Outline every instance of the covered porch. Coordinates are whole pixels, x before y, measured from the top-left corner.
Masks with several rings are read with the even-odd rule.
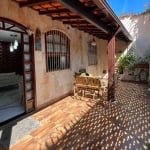
[[[131,83],[125,82],[120,82],[116,92],[116,102],[109,102],[103,99],[93,101],[88,99],[77,100],[72,97],[74,96],[69,96],[54,104],[36,113],[22,119],[13,121],[7,125],[3,126],[0,130],[1,135],[0,144],[0,149],[3,150],[3,147],[8,148],[9,146],[11,150],[25,149],[28,150],[34,149],[35,150],[53,150],[57,149],[66,150],[77,150],[75,149],[84,150],[86,149],[91,150],[108,150],[113,149],[126,150],[133,149],[140,150],[142,149],[147,150],[150,143],[150,110],[149,93],[147,93],[147,86],[145,85]],[[29,130],[29,126],[33,126],[37,121],[41,123],[35,129]],[[32,122],[25,122],[29,119],[33,118]],[[27,128],[29,132],[25,132],[24,128]]]
[[[50,19],[51,23],[49,27],[55,30],[55,25],[61,23],[61,27],[57,26],[56,25],[56,29],[61,30],[65,28],[68,29],[64,31],[69,35],[69,41],[67,46],[70,50],[68,54],[70,58],[66,58],[67,62],[68,69],[72,69],[66,75],[74,82],[72,76],[81,69],[85,69],[91,74],[95,76],[100,76],[104,77],[107,73],[108,85],[108,101],[114,101],[115,91],[115,62],[118,57],[118,54],[122,53],[125,48],[132,40],[132,38],[121,22],[109,6],[107,1],[97,0],[76,0],[78,1],[70,0],[40,0],[36,1],[24,0],[13,0],[19,4],[19,8],[23,10],[27,8],[31,9],[37,12],[41,19],[42,18],[46,17]],[[54,81],[59,80],[58,83],[62,82],[61,77],[54,73],[62,71],[55,67],[59,64],[58,60],[58,56],[54,57],[55,55],[55,51],[46,53],[46,70],[47,74],[43,80],[46,80],[46,76],[50,80],[50,84],[55,84]],[[40,95],[49,96],[51,102],[47,102],[47,104],[53,103],[58,99],[68,94],[73,90],[67,89],[64,93],[60,90],[67,84],[62,84],[61,87],[52,86],[46,85],[52,91],[51,95],[47,93],[42,93]],[[36,110],[46,105],[39,99],[43,98],[38,96],[35,102],[33,100],[33,107],[35,103]],[[45,42],[45,50],[48,46],[46,42],[54,42],[50,40]],[[56,90],[61,91],[58,95],[54,94],[54,91],[58,91]],[[36,73],[37,78],[41,78],[41,74]],[[40,93],[40,89],[36,87],[36,93]],[[57,31],[52,31],[51,34],[56,34]],[[49,29],[47,24],[47,26],[43,32]],[[36,86],[40,84],[38,82],[36,79]],[[50,65],[53,61],[55,62],[51,67]],[[29,26],[29,29],[32,29],[32,26]],[[69,87],[73,86],[69,83]],[[52,74],[53,75],[57,78],[53,78]],[[44,90],[45,85],[42,85]],[[73,31],[74,28],[77,31]],[[54,55],[51,57],[48,55]],[[35,68],[35,72],[36,70],[39,68]],[[47,36],[46,32],[45,37]],[[77,33],[79,30],[79,34]],[[41,105],[37,103],[43,104]]]
[[[92,0],[78,0],[76,1],[70,0],[6,0],[4,1],[0,1],[1,8],[0,15],[0,42],[1,46],[0,51],[1,51],[0,74],[5,77],[7,73],[9,79],[12,73],[16,76],[20,73],[22,80],[22,91],[21,102],[17,101],[23,108],[22,112],[7,110],[4,108],[8,107],[8,103],[2,104],[7,100],[3,96],[6,92],[14,89],[14,87],[8,85],[10,89],[6,89],[4,84],[1,88],[5,90],[1,92],[2,97],[0,102],[2,111],[2,119],[0,119],[0,123],[23,113],[27,113],[38,110],[54,103],[69,95],[73,91],[74,77],[75,72],[77,72],[81,69],[86,69],[88,73],[94,76],[103,76],[108,73],[108,101],[114,101],[115,91],[115,82],[114,78],[115,70],[115,55],[122,52],[131,40],[131,37],[109,6],[106,1]],[[16,71],[12,66],[10,71],[8,64],[15,66],[11,58],[9,63],[6,58],[11,56],[19,51],[20,55],[12,57],[14,58],[21,71]],[[17,50],[13,44],[16,40],[19,42],[19,46]],[[9,108],[12,107],[13,102],[9,95],[8,100],[11,104]],[[5,51],[9,52],[5,57],[4,53]],[[20,62],[15,59],[18,57],[20,58]],[[4,116],[8,111],[10,115]],[[1,78],[2,83],[4,78]],[[3,45],[6,43],[7,46]],[[3,65],[5,63],[8,65]],[[12,85],[13,78],[11,82]]]

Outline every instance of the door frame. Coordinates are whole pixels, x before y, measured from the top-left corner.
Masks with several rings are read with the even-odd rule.
[[[36,108],[36,103],[35,96],[36,98],[35,86],[36,88],[35,83],[36,83],[35,80],[35,67],[34,50],[34,38],[33,34],[31,35],[28,34],[27,29],[29,28],[27,28],[21,24],[7,18],[1,17],[0,18],[0,23],[1,21],[0,30],[9,31],[20,33],[21,37],[21,45],[22,59],[23,57],[22,62],[23,79],[24,92],[23,94],[24,100],[24,104],[26,112],[27,113],[35,110]],[[26,53],[24,51],[24,41],[23,36],[26,35],[29,37],[29,46],[30,52],[29,52],[31,57],[30,66],[32,71],[31,75],[32,74],[31,82],[32,84],[32,100],[27,100],[27,92],[26,90],[27,82],[25,78],[25,64],[24,55],[22,54]],[[6,26],[6,23],[10,24],[11,25],[13,26]],[[14,27],[16,27],[19,29],[17,30],[15,30]],[[20,31],[18,30],[20,29]]]

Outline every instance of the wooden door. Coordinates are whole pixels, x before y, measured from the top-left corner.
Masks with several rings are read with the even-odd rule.
[[[22,33],[22,41],[23,57],[23,64],[24,80],[24,94],[25,104],[26,112],[29,112],[34,110],[35,108],[35,94],[34,77],[34,57],[33,40],[33,36],[29,36],[29,35],[24,33],[23,35]]]

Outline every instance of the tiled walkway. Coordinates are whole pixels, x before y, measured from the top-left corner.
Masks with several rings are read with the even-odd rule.
[[[136,84],[130,83],[120,83],[119,87],[116,93],[116,102],[110,103],[107,102],[103,99],[93,101],[88,99],[78,100],[72,99],[74,98],[70,96],[38,112],[31,116],[42,123],[42,125],[34,131],[29,134],[15,144],[11,146],[11,150],[18,150],[22,149],[29,150],[43,150],[47,149],[52,150],[113,150],[147,150],[150,143],[150,95],[147,94],[147,88],[143,85]]]

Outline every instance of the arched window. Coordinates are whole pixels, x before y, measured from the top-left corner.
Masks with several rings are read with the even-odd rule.
[[[55,30],[50,30],[52,31],[48,31],[45,35],[46,43],[46,55],[47,71],[51,72],[52,71],[54,71],[61,70],[70,68],[70,41],[68,37],[63,33],[59,31]]]

